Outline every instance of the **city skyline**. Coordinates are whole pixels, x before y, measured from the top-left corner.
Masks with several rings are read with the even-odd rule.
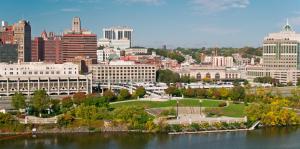
[[[71,27],[70,20],[75,16],[79,16],[82,20],[82,26],[87,29],[98,35],[97,38],[102,38],[102,28],[113,26],[129,26],[135,29],[133,36],[133,46],[160,47],[165,44],[169,47],[174,48],[179,46],[184,47],[210,47],[214,46],[225,47],[261,46],[261,38],[265,37],[269,32],[275,32],[280,31],[285,24],[285,21],[288,17],[291,25],[295,31],[299,31],[300,27],[300,12],[297,8],[300,2],[295,0],[286,0],[283,6],[281,0],[272,0],[272,4],[268,6],[271,0],[262,1],[256,0],[213,0],[209,1],[203,0],[172,1],[168,0],[115,0],[111,1],[91,0],[84,1],[80,0],[43,0],[39,1],[29,0],[25,2],[21,1],[14,0],[2,2],[0,13],[5,15],[1,15],[0,19],[7,21],[11,24],[22,18],[31,21],[32,31],[32,37],[40,36],[40,34],[43,30],[61,33]],[[17,11],[10,11],[12,9]]]

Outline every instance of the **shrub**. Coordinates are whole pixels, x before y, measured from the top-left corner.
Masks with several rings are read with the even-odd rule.
[[[162,116],[167,116],[171,115],[173,115],[171,116],[176,115],[176,110],[173,108],[169,109],[167,109],[162,111],[160,114]]]
[[[206,113],[208,117],[212,117],[217,116],[218,117],[223,115],[223,110],[220,108],[207,108],[205,109],[205,113]]]
[[[59,117],[58,120],[58,124],[61,126],[67,126],[71,124],[74,120],[73,116],[68,114],[64,114],[64,115]]]
[[[172,131],[175,132],[182,132],[183,128],[182,126],[178,124],[175,124],[170,127],[172,127]]]
[[[227,103],[226,102],[222,102],[218,104],[218,107],[223,107],[227,106]]]
[[[191,126],[190,126],[193,131],[199,131],[200,129],[200,125],[196,123],[192,123]]]

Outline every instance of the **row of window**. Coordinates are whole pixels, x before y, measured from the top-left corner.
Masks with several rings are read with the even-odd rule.
[[[34,75],[43,74],[58,74],[59,76],[60,72],[61,71],[55,71],[57,72],[51,71],[52,72],[47,71],[45,72],[41,71],[39,72],[35,71],[35,72],[30,71],[28,72],[25,71],[21,74],[25,75],[30,74],[28,75],[36,74]],[[19,75],[19,72],[17,72],[13,73],[15,72],[10,72],[8,73],[6,72],[3,74],[7,75],[7,74],[12,75],[16,74],[14,75]],[[69,72],[64,71],[64,74],[72,74],[72,71],[67,71]],[[76,71],[73,73],[76,74]]]

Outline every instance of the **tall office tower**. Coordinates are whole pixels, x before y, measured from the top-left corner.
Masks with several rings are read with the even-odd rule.
[[[44,61],[44,43],[45,43],[43,38],[41,37],[35,37],[34,40],[32,40],[31,56],[31,62],[35,62]]]
[[[49,36],[46,31],[43,31],[40,37],[36,37],[32,42],[32,54],[31,52],[33,62],[43,61],[49,63],[62,63],[61,52],[62,47],[61,42],[62,44],[61,36],[57,36],[52,32],[49,33]]]
[[[103,38],[105,39],[100,39],[99,42],[99,46],[109,47],[113,47],[116,49],[123,49],[130,48],[132,45],[132,35],[133,29],[128,27],[112,27],[110,28],[104,28],[103,31]]]
[[[72,23],[72,31],[76,33],[80,33],[81,31],[81,22],[79,17],[74,17]]]
[[[78,29],[80,29],[80,25],[78,26],[76,26],[78,22],[80,19],[75,17],[73,20],[73,24],[75,22],[77,22],[74,28],[70,31],[66,31],[63,36],[62,39],[62,56],[63,62],[66,62],[70,60],[70,59],[74,59],[75,57],[80,56],[88,57],[92,59],[96,59],[97,58],[96,54],[97,46],[97,38],[96,34],[92,34],[91,32],[83,30],[80,30],[78,33]]]
[[[263,44],[263,65],[264,67],[272,70],[275,69],[299,69],[300,71],[300,57],[299,53],[300,49],[300,34],[298,34],[292,29],[287,20],[287,24],[284,26],[282,31],[278,33],[272,33],[265,37]]]
[[[22,20],[13,25],[14,37],[14,43],[17,44],[18,44],[18,61],[21,62],[30,62],[31,60],[31,27],[29,21]]]
[[[59,64],[63,62],[62,57],[62,37],[60,36],[56,36],[53,32],[49,32],[49,36],[48,37],[45,41],[45,49],[44,51],[45,57],[44,61],[47,62],[51,63],[55,63]]]

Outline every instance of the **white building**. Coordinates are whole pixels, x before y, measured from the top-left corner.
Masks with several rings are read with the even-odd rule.
[[[20,92],[25,95],[31,95],[37,90],[45,90],[50,95],[68,95],[73,94],[78,92],[82,92],[87,94],[92,92],[92,75],[79,75],[78,65],[70,63],[58,64],[47,64],[38,62],[38,63],[9,64],[1,63],[0,66],[0,96],[11,96],[16,92]]]
[[[130,48],[123,50],[125,51],[125,55],[139,55],[144,54],[142,55],[148,54],[148,49],[146,48]]]
[[[119,58],[120,56],[120,52],[121,52],[120,50],[116,50],[112,48],[105,48],[101,50],[97,50],[97,62],[99,63],[111,60],[112,59]]]
[[[112,47],[115,49],[119,49],[121,50],[129,48],[132,46],[132,35],[133,29],[129,27],[123,27],[117,26],[119,27],[104,28],[103,31],[103,38],[98,40],[98,46],[111,47]]]
[[[287,22],[282,31],[277,33],[271,33],[266,37],[264,38],[263,47],[263,55],[262,64],[258,66],[246,66],[247,75],[247,79],[253,79],[259,77],[269,76],[277,80],[281,83],[285,84],[289,82],[296,84],[297,80],[300,76],[300,57],[299,53],[300,49],[300,34],[298,34],[294,31],[292,29],[288,22]]]
[[[26,63],[18,64],[14,64],[0,63],[0,76],[30,76],[28,77],[37,76],[45,76],[49,75],[56,76],[61,76],[78,75],[79,70],[78,65],[71,63],[56,64],[52,64],[40,62],[28,62]]]
[[[194,78],[199,81],[203,80],[203,79],[222,80],[230,80],[239,79],[241,78],[241,74],[242,72],[237,68],[216,67],[207,66],[195,65],[191,65],[188,67],[183,68],[175,71],[181,76],[189,76]]]
[[[216,56],[215,56],[212,58],[212,61],[213,67],[233,67],[233,57]]]
[[[156,80],[156,73],[157,67],[153,65],[143,64],[137,64],[132,61],[124,61],[118,60],[120,61],[111,61],[110,63],[100,64],[96,64],[92,65],[90,70],[92,70],[93,77],[93,81],[96,83],[105,84],[116,84],[125,83],[136,82],[134,83],[141,82],[155,82]]]

